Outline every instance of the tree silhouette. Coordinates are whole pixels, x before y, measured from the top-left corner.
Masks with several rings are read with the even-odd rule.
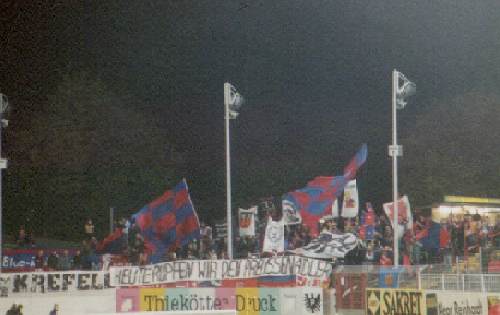
[[[109,90],[104,82],[85,72],[78,72],[64,76],[54,93],[49,95],[47,103],[31,122],[29,128],[13,135],[15,155],[6,177],[6,205],[5,218],[8,231],[14,232],[18,225],[28,220],[35,234],[68,239],[78,239],[86,216],[93,219],[98,233],[102,236],[108,229],[108,210],[110,206],[116,207],[121,215],[128,215],[150,201],[179,180],[182,167],[182,158],[170,144],[166,131],[155,121],[155,117],[147,117],[145,113],[133,109],[141,108],[141,104],[137,104],[131,95],[124,93],[117,94]]]
[[[457,97],[448,102],[435,102],[429,109],[416,119],[415,125],[401,141],[404,146],[405,155],[401,160],[401,180],[403,191],[409,194],[411,199],[417,204],[424,205],[440,201],[444,195],[462,195],[484,197],[498,197],[500,182],[499,172],[500,168],[500,145],[500,97],[496,95],[484,95],[478,92],[472,92]]]

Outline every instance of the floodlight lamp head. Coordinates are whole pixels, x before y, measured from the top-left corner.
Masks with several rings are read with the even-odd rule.
[[[9,105],[8,99],[6,95],[0,93],[0,114],[1,114],[5,113]]]
[[[238,93],[235,87],[229,83],[225,83],[224,86],[224,98],[227,114],[227,118],[231,119],[235,119],[238,115],[238,111],[244,103],[244,99],[242,95]]]
[[[405,107],[407,103],[407,98],[416,94],[416,84],[410,81],[401,73],[399,73],[399,79],[402,79],[403,81],[402,85],[399,84],[399,80],[398,79],[398,84],[396,92],[396,105],[397,109],[401,109]]]
[[[245,100],[243,96],[237,92],[233,91],[231,91],[230,100],[230,107],[234,110],[239,110],[241,107],[245,102]]]
[[[398,93],[400,97],[405,98],[412,96],[416,94],[416,85],[412,82],[408,80],[405,77],[405,80],[403,84],[399,89],[398,87]]]

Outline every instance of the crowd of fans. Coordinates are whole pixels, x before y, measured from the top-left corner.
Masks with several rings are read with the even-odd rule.
[[[465,216],[460,221],[453,218],[440,222],[438,241],[429,246],[423,245],[423,239],[429,236],[429,229],[432,224],[431,216],[416,212],[413,225],[402,221],[398,231],[399,237],[400,264],[452,263],[452,260],[459,256],[481,254],[486,255],[495,249],[500,249],[500,219],[493,225],[489,225],[487,221],[479,215]],[[138,227],[123,217],[115,225],[121,232],[119,240],[111,250],[104,250],[97,240],[95,234],[95,226],[90,218],[84,223],[82,244],[79,249],[46,252],[42,249],[38,249],[35,261],[35,270],[100,270],[103,266],[102,253],[112,253],[124,258],[125,262],[134,265],[143,265],[148,263],[151,254]],[[363,228],[360,217],[349,218],[329,217],[321,220],[318,227],[320,232],[341,233],[353,233],[361,239],[361,245],[349,253],[342,262],[346,264],[369,264],[394,265],[393,249],[394,241],[393,226],[386,215],[374,215],[373,232],[367,235]],[[286,251],[291,251],[308,245],[313,238],[309,227],[302,224],[285,226],[285,253],[261,253],[266,220],[261,220],[261,225],[257,224],[255,236],[236,236],[234,240],[234,258],[265,257],[271,255],[287,255]],[[185,259],[227,259],[227,242],[225,238],[215,234],[211,226],[201,222],[200,238],[192,241],[182,248],[165,252],[162,260],[167,261]],[[21,247],[33,247],[35,243],[30,234],[21,225],[16,242]],[[278,213],[269,213],[270,216],[277,217]]]

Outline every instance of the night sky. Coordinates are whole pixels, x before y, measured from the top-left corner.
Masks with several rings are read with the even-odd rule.
[[[396,68],[417,84],[417,95],[399,115],[401,138],[409,137],[416,118],[430,108],[434,102],[446,102],[457,95],[476,90],[495,93],[500,86],[500,2],[463,0],[419,1],[384,0],[322,1],[311,0],[241,1],[197,0],[193,1],[61,1],[57,4],[10,0],[1,3],[0,89],[11,101],[10,124],[3,139],[4,153],[10,160],[23,157],[13,140],[16,132],[30,128],[30,123],[40,108],[48,106],[47,95],[55,89],[63,74],[69,71],[88,71],[102,79],[111,90],[125,90],[133,96],[141,110],[158,118],[165,133],[177,150],[185,155],[185,172],[195,206],[201,217],[217,216],[223,218],[225,206],[225,156],[223,106],[223,82],[231,82],[247,100],[237,120],[231,122],[233,201],[234,207],[246,207],[267,196],[280,196],[285,192],[300,188],[316,176],[340,175],[343,167],[363,142],[368,144],[368,160],[358,178],[362,200],[374,202],[376,209],[391,199],[391,161],[387,154],[387,146],[391,140],[391,70]],[[21,163],[16,167],[30,167]]]

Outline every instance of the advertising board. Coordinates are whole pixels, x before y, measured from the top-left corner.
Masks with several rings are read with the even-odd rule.
[[[421,290],[405,289],[366,289],[366,315],[426,315],[426,308],[424,295]]]
[[[87,291],[102,290],[109,287],[109,275],[107,272],[95,271],[68,271],[66,272],[43,272],[21,273],[12,273],[0,274],[0,297],[8,297],[23,294],[43,294],[59,292],[66,292]]]
[[[496,295],[483,292],[475,292],[432,290],[394,289],[372,289],[366,289],[366,314],[369,315],[499,315],[500,305],[500,295]]]
[[[488,293],[487,295],[488,311],[488,315],[500,315],[500,294],[496,294]]]
[[[174,288],[116,288],[116,312],[198,311],[236,310],[239,315],[254,315],[267,314],[272,315],[289,314],[323,314],[322,288],[301,288]]]
[[[428,315],[487,315],[487,298],[485,293],[470,292],[437,291],[436,291],[425,290],[426,309]]]
[[[99,291],[83,291],[73,294],[58,293],[34,295],[28,296],[18,295],[14,297],[4,298],[0,299],[0,314],[6,314],[9,309],[11,309],[14,304],[18,305],[22,305],[22,315],[44,315],[48,314],[57,307],[59,314],[84,315],[91,313],[99,313],[114,312],[116,303],[115,300],[115,289],[104,289]]]

